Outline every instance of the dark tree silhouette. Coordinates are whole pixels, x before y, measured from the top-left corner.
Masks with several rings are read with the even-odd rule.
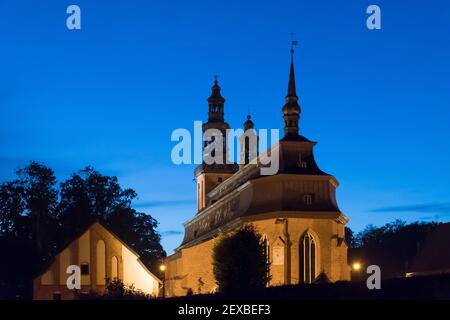
[[[349,227],[345,227],[345,239],[347,244],[349,248],[352,248],[356,246],[355,240],[356,241],[354,233]]]
[[[30,233],[30,237],[36,245],[36,253],[44,259],[53,253],[56,247],[55,239],[55,234],[57,222],[56,217],[56,212],[58,192],[55,188],[57,181],[53,170],[37,162],[31,162],[27,167],[17,170],[16,174],[19,176],[19,184],[23,192],[23,200],[25,204],[25,209],[22,215],[28,216],[28,224],[31,228]]]
[[[268,282],[267,275],[268,266],[264,252],[265,250],[261,237],[251,225],[247,225],[230,235],[223,235],[215,245],[213,249],[213,271],[220,291],[227,294],[240,294],[257,289],[264,288]]]
[[[19,179],[0,185],[0,251],[5,258],[0,265],[0,297],[8,298],[27,297],[31,296],[31,280],[38,270],[55,253],[57,240],[56,233],[57,227],[56,212],[57,200],[56,179],[52,170],[36,162],[31,162],[28,166],[15,171]]]
[[[419,249],[426,237],[438,224],[434,222],[427,223],[423,222],[416,222],[408,224],[400,219],[380,227],[376,227],[372,225],[367,226],[364,230],[357,234],[349,252],[349,261],[357,260],[362,261],[365,265],[372,264],[378,264],[381,268],[383,278],[391,278],[405,275],[408,267],[413,261]]]

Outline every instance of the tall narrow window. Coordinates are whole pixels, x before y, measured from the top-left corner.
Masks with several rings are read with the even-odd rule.
[[[97,243],[96,249],[97,267],[97,285],[105,285],[106,271],[106,255],[105,242],[101,240],[100,239]]]
[[[201,191],[202,201],[202,210],[206,205],[205,190],[205,181],[202,181],[202,187]]]
[[[307,233],[300,239],[299,252],[299,268],[299,283],[312,283],[316,277],[316,242],[312,235]]]
[[[87,263],[81,263],[80,267],[81,271],[81,275],[89,275],[89,264]]]
[[[111,279],[119,278],[118,271],[118,260],[116,256],[113,256],[111,262]]]
[[[200,182],[199,181],[197,186],[198,186],[197,194],[198,204],[197,202],[198,210],[202,209],[201,208],[201,201],[200,194],[201,196],[200,186]]]
[[[266,271],[266,275],[267,283],[265,284],[269,285],[270,275],[270,246],[268,238],[266,235],[263,235],[262,240],[264,248],[264,254],[266,261],[266,266],[267,266]]]

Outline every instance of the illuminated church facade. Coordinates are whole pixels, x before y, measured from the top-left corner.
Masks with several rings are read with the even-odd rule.
[[[347,263],[347,245],[345,241],[345,225],[349,220],[339,209],[336,199],[336,190],[338,183],[335,177],[321,170],[316,163],[313,152],[316,143],[299,134],[299,124],[301,109],[298,103],[294,71],[293,50],[291,50],[291,61],[287,95],[282,109],[284,121],[284,136],[267,151],[259,155],[257,159],[263,158],[269,152],[279,154],[279,169],[275,175],[261,175],[261,161],[250,161],[248,154],[252,154],[248,149],[244,150],[246,156],[244,164],[201,164],[195,170],[197,185],[197,214],[184,224],[185,232],[183,241],[173,254],[167,258],[165,289],[167,296],[181,296],[192,293],[196,294],[213,292],[218,288],[213,274],[212,253],[214,244],[220,234],[233,231],[246,224],[252,224],[263,237],[270,266],[270,286],[303,283],[312,283],[320,274],[324,274],[330,281],[350,280],[350,269]],[[229,126],[224,119],[224,100],[216,78],[212,89],[212,93],[208,100],[208,122],[203,125],[203,131],[212,128],[220,130],[225,136]],[[249,115],[243,129],[253,131],[254,125]],[[224,157],[227,157],[227,143],[225,138],[224,143]],[[248,147],[244,142],[244,149]]]

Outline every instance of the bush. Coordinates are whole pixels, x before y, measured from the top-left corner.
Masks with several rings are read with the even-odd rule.
[[[125,285],[119,278],[114,278],[113,280],[107,279],[106,287],[105,292],[101,293],[92,291],[87,294],[78,294],[77,298],[80,300],[147,300],[152,298],[152,296],[140,290],[134,288],[134,285]]]

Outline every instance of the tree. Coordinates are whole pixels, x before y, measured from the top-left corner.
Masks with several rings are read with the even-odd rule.
[[[44,165],[36,162],[31,162],[28,166],[15,171],[19,179],[4,183],[0,187],[0,252],[8,258],[0,264],[0,296],[5,298],[26,297],[31,295],[31,280],[55,251],[57,241],[56,236],[57,223],[55,213],[57,201],[56,179],[52,170]]]
[[[130,206],[137,195],[133,189],[122,189],[116,177],[105,176],[88,166],[73,175],[60,185],[59,219],[63,230],[62,235],[66,241],[81,232],[95,220],[100,220],[129,245],[140,255],[143,262],[152,270],[158,273],[157,263],[166,255],[160,243],[160,236],[156,229],[158,224],[156,220],[146,213],[138,212]]]
[[[380,266],[383,271],[382,274],[384,278],[403,276],[407,270],[408,265],[413,261],[418,251],[419,246],[424,242],[426,237],[438,224],[434,222],[429,223],[417,222],[406,224],[405,221],[397,220],[380,227],[376,227],[372,225],[368,225],[365,229],[356,235],[352,248],[349,252],[350,261],[355,260],[360,260],[367,264],[376,264]]]
[[[269,267],[265,255],[265,248],[261,237],[252,225],[247,225],[229,235],[223,235],[215,244],[213,250],[213,270],[220,292],[237,294],[244,293],[256,289],[264,288],[269,280],[267,275]]]
[[[30,229],[30,237],[36,245],[36,250],[38,255],[42,256],[43,259],[47,258],[54,252],[56,243],[55,242],[56,212],[58,191],[55,189],[56,183],[56,178],[53,170],[42,164],[33,161],[27,166],[16,171],[19,178],[18,182],[23,192],[23,200],[25,204],[25,209],[22,214],[28,217]]]
[[[347,244],[349,248],[351,248],[355,247],[356,243],[355,242],[355,238],[354,233],[349,227],[345,227],[345,239]]]
[[[11,238],[21,233],[20,228],[24,225],[23,221],[24,217],[22,214],[24,212],[25,208],[24,194],[23,189],[17,180],[15,181],[7,182],[1,185],[0,186],[0,237]]]

